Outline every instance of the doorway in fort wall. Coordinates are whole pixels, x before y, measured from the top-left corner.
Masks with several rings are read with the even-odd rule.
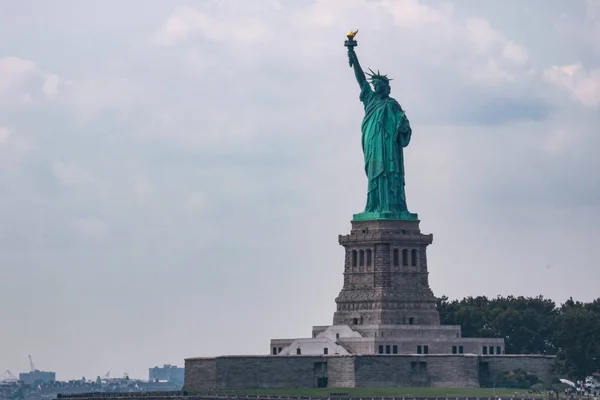
[[[313,387],[320,388],[325,388],[328,386],[327,361],[322,361],[320,362],[315,362],[313,370]]]
[[[478,367],[478,375],[479,383],[480,387],[489,387],[490,380],[490,376],[489,363],[486,361],[480,361]]]

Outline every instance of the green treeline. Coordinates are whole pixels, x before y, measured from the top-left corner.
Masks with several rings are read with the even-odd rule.
[[[461,300],[450,300],[444,296],[437,300],[442,324],[461,325],[463,337],[504,337],[506,353],[523,354],[557,355],[556,372],[564,377],[580,379],[600,370],[600,297],[589,304],[570,299],[560,306],[553,301],[542,297],[505,297],[489,298],[482,296],[465,298]]]

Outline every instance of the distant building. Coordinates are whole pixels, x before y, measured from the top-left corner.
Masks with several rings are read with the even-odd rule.
[[[168,364],[164,364],[163,367],[156,366],[153,368],[149,368],[149,380],[153,381],[157,381],[179,382],[183,383],[184,379],[184,368],[173,365]]]
[[[53,372],[35,370],[33,371],[27,372],[19,374],[19,380],[27,384],[31,385],[35,383],[52,382],[56,380],[56,374],[57,373]]]

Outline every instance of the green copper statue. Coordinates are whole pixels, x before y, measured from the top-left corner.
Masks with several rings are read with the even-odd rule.
[[[344,43],[348,49],[349,65],[354,68],[355,75],[360,87],[360,100],[364,105],[365,114],[362,123],[362,146],[364,154],[365,170],[368,180],[368,190],[366,206],[364,212],[354,215],[354,220],[381,219],[417,219],[417,214],[410,213],[407,208],[405,190],[403,148],[408,146],[412,133],[409,122],[400,104],[394,99],[389,96],[391,89],[388,76],[371,71],[368,75],[373,86],[372,89],[360,65],[354,49],[358,43],[353,39],[358,31],[353,31],[347,34],[348,40]]]

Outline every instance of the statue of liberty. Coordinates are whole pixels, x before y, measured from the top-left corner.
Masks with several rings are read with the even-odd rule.
[[[369,83],[360,65],[354,47],[358,44],[354,39],[357,31],[347,33],[348,40],[344,43],[348,49],[349,65],[354,68],[355,75],[360,87],[360,100],[364,106],[365,113],[362,123],[362,147],[364,154],[365,171],[368,179],[368,189],[366,206],[364,212],[354,215],[354,220],[379,219],[398,219],[413,220],[417,219],[417,214],[410,213],[407,208],[405,190],[403,148],[409,145],[412,131],[408,120],[401,106],[396,100],[390,97],[390,80],[387,76],[376,73],[369,69],[369,79],[373,87]]]

